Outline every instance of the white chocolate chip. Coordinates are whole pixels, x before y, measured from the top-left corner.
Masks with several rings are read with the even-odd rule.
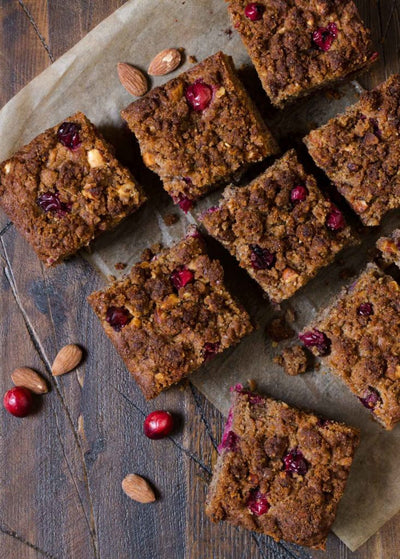
[[[7,162],[4,167],[5,174],[9,174],[9,173],[11,169],[11,162]]]
[[[91,168],[94,168],[99,167],[104,165],[104,160],[102,155],[98,149],[92,149],[87,153],[88,162]]]
[[[225,96],[226,91],[224,87],[220,87],[216,92],[215,95],[217,98],[221,98],[224,94]]]

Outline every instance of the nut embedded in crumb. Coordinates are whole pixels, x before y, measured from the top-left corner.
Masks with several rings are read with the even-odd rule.
[[[293,329],[288,324],[283,316],[274,318],[267,324],[266,329],[267,334],[274,342],[278,342],[289,339],[293,337],[295,333]]]
[[[179,221],[179,216],[176,214],[172,214],[166,214],[163,218],[163,220],[166,226],[168,226],[168,227],[173,225]]]
[[[283,367],[286,373],[291,376],[295,376],[306,372],[308,363],[308,357],[306,352],[304,348],[300,345],[296,345],[291,347],[285,348],[279,355],[274,358],[274,362]]]

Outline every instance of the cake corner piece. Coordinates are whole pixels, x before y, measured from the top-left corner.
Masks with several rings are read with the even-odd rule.
[[[327,536],[336,515],[337,506],[343,494],[355,451],[359,443],[359,431],[340,422],[324,419],[312,413],[299,410],[279,401],[246,391],[240,384],[233,388],[233,400],[219,449],[219,455],[206,501],[206,514],[215,522],[223,521],[270,536],[278,541],[282,540],[317,549],[324,549]]]

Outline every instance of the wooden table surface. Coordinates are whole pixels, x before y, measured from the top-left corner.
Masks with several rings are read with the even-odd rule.
[[[0,408],[0,559],[31,559],[44,557],[62,559],[272,559],[318,558],[341,559],[398,559],[400,555],[400,513],[389,522],[356,553],[352,553],[333,535],[329,536],[326,554],[312,551],[224,525],[214,526],[204,515],[204,500],[223,420],[220,414],[191,384],[162,395],[153,403],[146,403],[88,307],[86,296],[103,282],[86,262],[79,257],[52,270],[45,270],[4,214],[0,213],[0,234],[1,296],[0,326],[1,360],[0,395],[11,387],[10,372],[17,366],[31,366],[44,374],[52,385],[37,414],[27,419],[15,419]],[[116,0],[0,0],[0,108],[33,78],[71,47],[98,23],[125,2]],[[360,81],[368,87],[377,84],[390,74],[399,71],[400,0],[359,0],[357,5],[371,30],[381,61]],[[180,417],[180,427],[174,435],[162,441],[151,441],[142,435],[142,420],[149,411],[158,408],[171,410]],[[87,349],[87,359],[78,371],[57,379],[50,378],[49,367],[58,349],[69,342],[77,342]],[[129,500],[121,491],[121,479],[130,472],[136,472],[150,479],[159,492],[157,503],[144,506]]]

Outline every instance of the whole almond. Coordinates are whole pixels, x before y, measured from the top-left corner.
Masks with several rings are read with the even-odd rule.
[[[69,372],[73,370],[80,362],[82,358],[83,353],[81,348],[77,345],[73,344],[68,344],[61,349],[57,355],[53,363],[52,368],[52,374],[55,376],[59,376]]]
[[[138,502],[143,503],[147,503],[154,502],[156,499],[155,494],[149,483],[145,479],[140,476],[136,474],[129,474],[122,480],[122,488],[126,495],[132,499]]]
[[[15,369],[11,375],[11,378],[15,386],[22,386],[28,389],[37,394],[43,394],[48,392],[48,387],[46,381],[35,371],[27,367],[21,367]]]
[[[118,63],[117,69],[119,78],[121,83],[126,90],[130,93],[135,96],[141,96],[145,94],[148,90],[148,85],[147,80],[144,74],[138,69],[126,63]]]
[[[156,55],[151,62],[148,69],[148,75],[159,76],[167,74],[173,71],[180,65],[181,61],[181,54],[179,50],[172,48],[168,48],[170,49],[165,49]]]

